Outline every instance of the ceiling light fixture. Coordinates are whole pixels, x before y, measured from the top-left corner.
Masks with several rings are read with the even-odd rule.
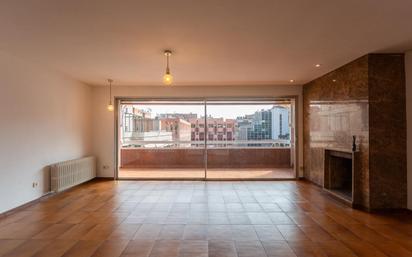
[[[321,64],[316,64],[315,67],[317,68],[321,67]]]
[[[165,73],[163,77],[163,83],[166,85],[171,85],[173,81],[173,77],[170,72],[169,63],[169,57],[171,56],[172,52],[171,50],[165,50],[164,53],[166,57],[167,65],[166,64],[166,69]]]
[[[107,110],[109,111],[113,111],[114,109],[114,107],[112,103],[112,84],[113,80],[111,79],[106,80],[109,82],[109,104],[107,106]]]
[[[296,81],[292,79],[288,82],[293,83]]]

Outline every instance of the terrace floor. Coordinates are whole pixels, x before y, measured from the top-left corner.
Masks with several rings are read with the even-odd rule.
[[[320,188],[304,181],[166,181],[96,181],[81,185],[43,200],[26,208],[0,219],[0,256],[83,257],[207,257],[305,257],[309,256],[358,257],[412,256],[412,217],[411,213],[385,214],[373,214],[349,208],[327,197]]]
[[[247,168],[225,169],[214,169],[207,169],[207,178],[212,180],[227,179],[253,179],[257,180],[262,179],[295,179],[294,169],[290,168]],[[182,169],[184,168],[176,169],[171,169],[127,168],[119,168],[119,178],[146,179],[172,179],[176,178],[181,179],[203,179],[205,176],[205,169]]]

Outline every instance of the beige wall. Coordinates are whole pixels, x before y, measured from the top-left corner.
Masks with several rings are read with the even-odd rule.
[[[139,98],[162,97],[178,98],[187,97],[264,97],[287,96],[298,96],[298,114],[299,142],[302,143],[302,111],[301,86],[286,85],[288,86],[192,86],[173,86],[169,87],[163,86],[140,86],[134,87],[118,86],[114,86],[112,94],[116,97],[134,97]],[[93,126],[93,153],[97,156],[98,164],[98,175],[102,177],[112,177],[114,173],[114,141],[114,113],[107,111],[106,106],[108,103],[108,87],[101,87],[97,86],[93,88]],[[299,167],[302,167],[302,147],[300,143],[299,152]],[[104,170],[103,166],[108,166]]]
[[[407,160],[408,182],[408,208],[412,210],[412,51],[406,52],[405,58],[406,80],[406,105],[407,113],[406,111],[407,119]]]
[[[90,120],[91,114],[90,110],[91,88],[53,71],[38,69],[38,65],[25,62],[4,53],[0,52],[0,121],[1,125],[0,140],[0,213],[35,199],[41,196],[49,191],[49,178],[46,166],[53,163],[87,155],[91,153]],[[32,186],[33,182],[38,182],[38,186],[34,188]]]

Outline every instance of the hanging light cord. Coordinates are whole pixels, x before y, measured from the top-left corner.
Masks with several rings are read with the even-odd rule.
[[[112,103],[112,80],[110,79],[108,79],[109,85],[109,98],[110,96],[109,101],[110,106]]]
[[[166,57],[167,57],[167,61],[166,74],[170,74],[169,62],[169,58],[170,54],[167,54]]]

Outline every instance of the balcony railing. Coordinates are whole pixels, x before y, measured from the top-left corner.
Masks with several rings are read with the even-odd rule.
[[[124,138],[122,141],[122,148],[147,148],[149,149],[154,148],[156,149],[161,148],[170,149],[193,148],[205,148],[205,141],[191,141],[177,140],[173,141],[155,140],[136,140],[132,138]],[[206,142],[207,148],[219,149],[236,148],[290,148],[291,145],[290,140],[282,140],[239,140],[229,141],[231,140],[208,141]]]

